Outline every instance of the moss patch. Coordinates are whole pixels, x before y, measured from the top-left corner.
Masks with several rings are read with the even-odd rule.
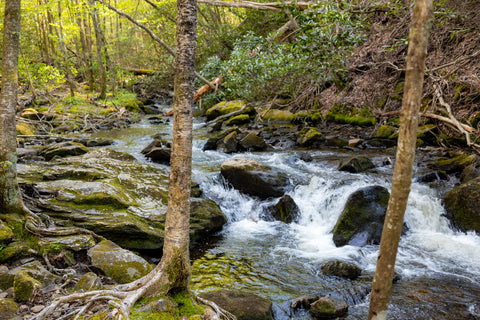
[[[17,135],[34,135],[35,133],[35,129],[32,125],[22,122],[16,124],[16,129]]]
[[[37,280],[33,279],[26,271],[21,271],[15,276],[14,281],[14,290],[15,300],[23,302],[28,301],[32,296],[35,290],[41,288],[41,283]]]

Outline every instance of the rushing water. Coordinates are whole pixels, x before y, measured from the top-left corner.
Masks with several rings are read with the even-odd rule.
[[[229,220],[219,240],[200,257],[193,261],[192,290],[199,292],[222,288],[245,290],[273,300],[275,319],[311,319],[306,312],[291,313],[288,301],[305,294],[332,294],[346,299],[350,305],[348,319],[365,319],[368,308],[368,299],[365,295],[374,273],[378,247],[373,245],[360,248],[348,245],[338,248],[334,245],[331,232],[350,194],[362,187],[379,185],[390,188],[392,167],[380,166],[375,172],[364,174],[340,173],[336,168],[340,160],[352,155],[346,150],[307,150],[313,161],[304,163],[300,156],[301,151],[279,151],[235,154],[229,155],[214,151],[202,151],[205,129],[196,124],[193,158],[193,179],[201,184],[205,197],[215,200]],[[402,280],[394,286],[389,314],[391,319],[480,319],[480,237],[472,233],[463,233],[452,230],[446,220],[440,198],[441,188],[433,189],[427,185],[413,182],[405,218],[409,230],[401,239],[395,270]],[[300,208],[300,217],[290,224],[271,220],[266,208],[277,201],[260,201],[230,188],[219,176],[220,163],[231,157],[248,157],[269,165],[288,174],[295,187],[288,192]],[[139,151],[152,141],[151,135],[162,131],[168,138],[170,126],[155,126],[143,122],[133,127],[115,131],[112,136],[117,142],[114,148],[131,153],[141,161],[146,161]],[[321,275],[320,268],[322,264],[333,259],[339,259],[357,264],[364,270],[362,276],[354,282]],[[376,164],[381,164],[390,154],[377,151],[368,154]],[[98,134],[111,136],[111,132]]]

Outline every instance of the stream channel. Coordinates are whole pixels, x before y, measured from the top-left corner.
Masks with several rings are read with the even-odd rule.
[[[290,311],[290,301],[302,295],[322,295],[331,294],[342,298],[350,304],[347,319],[365,319],[368,311],[368,289],[374,273],[378,250],[376,245],[357,247],[349,245],[337,248],[333,243],[331,231],[343,209],[349,195],[360,188],[373,185],[380,185],[390,189],[392,166],[380,166],[373,172],[354,174],[337,171],[338,162],[352,155],[352,151],[342,149],[296,150],[230,154],[214,151],[202,151],[207,129],[198,121],[194,125],[193,168],[193,180],[201,185],[205,197],[217,201],[228,221],[215,243],[202,249],[200,254],[193,253],[191,288],[196,293],[218,289],[242,289],[273,301],[274,319],[311,319],[307,311]],[[462,233],[452,230],[443,214],[441,195],[453,187],[453,181],[433,188],[426,184],[413,183],[405,219],[409,231],[402,236],[395,269],[401,279],[394,285],[388,319],[480,319],[480,237],[474,233]],[[259,201],[229,187],[219,178],[220,164],[232,157],[247,157],[269,165],[288,174],[295,187],[288,194],[295,200],[301,212],[297,220],[290,224],[272,220],[265,209],[278,200]],[[145,120],[129,128],[95,133],[94,138],[113,138],[116,142],[111,148],[132,154],[140,161],[147,161],[140,151],[152,141],[152,134],[163,133],[165,138],[171,139],[171,125],[154,125]],[[350,262],[362,267],[362,275],[354,281],[322,275],[319,269],[323,263],[336,259]],[[366,150],[361,153],[368,156],[378,165],[394,153],[383,150]],[[301,161],[301,152],[307,152],[314,159],[310,162]]]

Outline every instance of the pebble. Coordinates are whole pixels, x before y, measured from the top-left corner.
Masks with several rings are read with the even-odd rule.
[[[29,308],[28,307],[27,305],[20,305],[19,308],[19,312],[22,313],[27,312]]]
[[[43,305],[36,305],[31,308],[31,312],[36,313],[38,313],[44,309],[46,307]]]

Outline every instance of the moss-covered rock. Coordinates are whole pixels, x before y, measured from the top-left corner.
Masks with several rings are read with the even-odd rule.
[[[391,126],[387,125],[382,125],[377,129],[373,135],[373,137],[378,138],[385,138],[383,139],[390,138],[395,132],[395,128]]]
[[[437,140],[437,136],[436,132],[437,126],[433,124],[425,124],[427,125],[419,126],[417,129],[417,138],[429,144],[436,144]]]
[[[245,124],[250,122],[250,116],[247,114],[239,114],[241,115],[234,116],[226,121],[225,124],[226,126],[241,125]]]
[[[283,195],[275,205],[270,208],[270,211],[275,219],[286,223],[290,223],[295,220],[298,216],[300,212],[299,208],[293,199],[288,195]]]
[[[5,272],[0,275],[0,289],[4,290],[8,288],[13,286],[15,277],[18,273],[23,272],[27,274],[34,279],[40,282],[44,288],[52,285],[60,278],[50,272],[38,261],[33,261],[17,267],[9,270]]]
[[[63,157],[83,155],[89,151],[87,147],[80,143],[67,141],[51,145],[46,147],[40,151],[40,155],[41,155],[48,161],[55,157]]]
[[[81,277],[75,285],[73,290],[76,291],[81,291],[85,292],[95,290],[99,290],[103,288],[103,286],[100,279],[96,274],[92,272],[88,272]]]
[[[233,187],[247,194],[264,199],[271,197],[278,197],[283,195],[287,186],[289,185],[289,180],[286,175],[270,167],[252,159],[243,158],[227,159],[221,166],[221,174]]]
[[[364,156],[354,156],[340,163],[338,169],[340,171],[344,171],[352,173],[358,173],[363,172],[370,169],[375,168],[375,166],[372,161],[368,157]]]
[[[271,124],[288,124],[295,120],[296,119],[296,115],[287,110],[272,109],[270,110],[264,114],[262,116],[263,121],[268,123]]]
[[[197,198],[193,198],[191,201],[190,232],[190,236],[191,242],[196,242],[205,237],[213,234],[221,230],[223,226],[227,221],[227,220],[217,203],[212,200]]]
[[[331,275],[346,278],[352,280],[354,280],[359,277],[361,273],[361,269],[356,265],[345,262],[338,260],[333,260],[335,261],[330,261],[321,266],[321,270],[322,274],[327,275]]]
[[[238,135],[236,131],[234,131],[229,134],[223,139],[219,149],[227,153],[232,153],[237,151],[237,147],[238,141],[237,142],[238,136]]]
[[[315,128],[311,127],[307,127],[302,129],[299,134],[297,142],[299,145],[303,147],[318,146],[319,143],[322,142],[322,134]]]
[[[336,246],[342,246],[347,244],[359,246],[363,246],[367,244],[379,244],[389,198],[389,193],[386,188],[379,186],[372,186],[360,189],[351,194],[348,199],[344,209],[332,231],[333,235],[333,240]]]
[[[199,296],[204,299],[212,301],[224,309],[230,312],[236,316],[238,320],[272,320],[272,302],[256,295],[236,290],[227,290],[223,289],[215,291],[201,293]]]
[[[455,227],[456,227],[462,231],[466,231],[473,230],[480,234],[480,178],[476,178],[456,187],[446,194],[445,199],[445,207],[447,212],[447,216]]]
[[[0,245],[10,243],[14,235],[12,229],[5,225],[1,219],[0,222]]]
[[[91,259],[92,265],[103,271],[105,275],[111,278],[118,283],[128,283],[138,279],[147,274],[152,270],[151,265],[144,259],[130,251],[123,249],[114,243],[108,240],[103,240],[88,251],[88,255]]]
[[[344,316],[348,311],[348,304],[343,300],[333,297],[329,296],[325,296],[312,303],[310,307],[309,311],[315,318],[322,319],[333,319]]]
[[[220,116],[228,114],[232,112],[237,111],[243,108],[246,104],[244,101],[240,100],[236,100],[234,101],[224,101],[217,104],[207,110],[206,113],[207,121],[210,121]]]
[[[242,139],[239,142],[242,148],[243,148],[250,151],[261,151],[265,150],[269,148],[269,145],[260,137],[256,134],[252,132],[250,132]]]
[[[28,241],[24,241],[20,240],[21,241],[15,241],[10,243],[0,251],[0,262],[6,262],[12,259],[16,259],[28,256],[31,256],[34,251],[34,244]]]
[[[5,320],[14,318],[18,311],[18,306],[16,302],[12,299],[4,298],[0,298],[0,320]]]
[[[450,157],[440,158],[435,161],[434,165],[429,166],[435,169],[443,171],[449,173],[459,173],[463,171],[467,167],[473,163],[476,159],[476,155],[468,155],[461,153],[455,153]]]
[[[348,141],[339,137],[335,135],[333,135],[325,137],[325,146],[330,147],[343,148],[347,146],[348,145]]]
[[[460,176],[460,181],[463,183],[465,183],[476,178],[480,176],[480,168],[475,165],[476,164],[472,164],[468,166],[462,171],[462,172]]]
[[[95,241],[92,235],[84,234],[77,235],[65,236],[54,237],[50,237],[42,238],[39,242],[39,246],[43,248],[52,248],[55,252],[55,248],[72,250],[76,252],[89,249],[95,245]]]
[[[15,275],[14,282],[13,284],[15,300],[21,302],[25,302],[29,300],[33,295],[36,290],[41,290],[42,286],[40,282],[34,279],[25,271],[21,271]]]
[[[36,109],[32,108],[27,108],[23,110],[21,114],[21,117],[32,120],[38,120],[42,117],[41,116]]]
[[[17,135],[34,135],[36,130],[35,129],[33,126],[27,123],[21,122],[20,122],[16,124],[16,131]]]

